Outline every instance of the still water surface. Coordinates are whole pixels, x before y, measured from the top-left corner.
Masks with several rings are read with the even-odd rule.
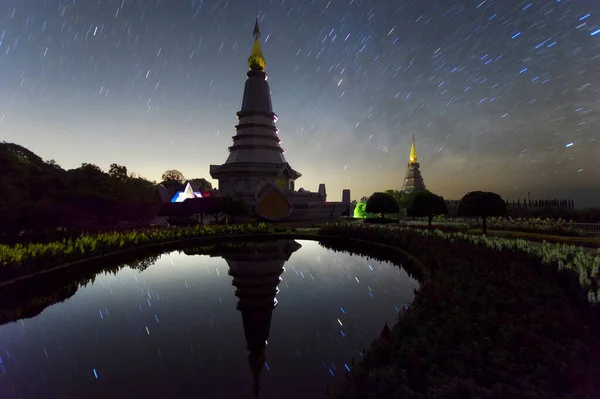
[[[329,385],[334,387],[343,378],[344,372],[379,333],[384,323],[393,324],[401,307],[411,301],[418,283],[396,266],[326,249],[314,241],[286,240],[209,256],[174,252],[162,255],[155,264],[142,271],[125,267],[116,274],[99,274],[93,283],[81,288],[68,300],[49,307],[36,317],[0,326],[0,398],[252,398],[259,389],[261,398],[321,398]]]

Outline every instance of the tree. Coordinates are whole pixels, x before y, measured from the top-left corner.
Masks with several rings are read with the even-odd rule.
[[[409,213],[410,216],[415,216],[419,217],[426,216],[428,219],[428,226],[431,227],[433,217],[442,214],[448,214],[448,207],[443,197],[434,194],[428,191],[419,191],[414,197]]]
[[[235,224],[235,216],[246,216],[248,213],[248,206],[244,201],[238,200],[232,198],[226,197],[224,198],[219,198],[222,208],[222,212],[231,218],[231,222]],[[229,218],[225,221],[229,222]]]
[[[368,215],[366,209],[366,202],[361,201],[357,203],[355,209],[354,207],[353,217],[356,218],[366,218]]]
[[[108,173],[111,177],[121,181],[126,181],[128,178],[127,166],[122,166],[115,163],[114,163],[110,165]],[[134,178],[133,175],[132,173],[132,178]]]
[[[165,181],[174,181],[183,182],[185,179],[184,175],[179,171],[174,169],[170,170],[166,170],[162,175],[162,180]]]
[[[376,192],[368,200],[366,205],[366,209],[367,213],[376,213],[381,215],[381,218],[384,218],[386,213],[387,214],[399,213],[399,207],[394,198],[388,194],[380,192]]]
[[[507,213],[506,205],[499,195],[491,192],[474,191],[467,194],[461,199],[458,210],[458,215],[464,217],[481,217],[483,222],[482,226],[483,234],[487,234],[487,227],[486,218],[496,216],[505,216]]]
[[[217,197],[208,197],[206,198],[189,198],[184,200],[183,203],[181,216],[188,217],[199,215],[201,223],[203,223],[204,215],[213,215],[216,223],[218,223],[220,214],[227,214],[227,211],[230,211],[232,216],[238,215],[242,215],[241,204],[230,204],[234,200]],[[247,213],[247,207],[245,211]]]
[[[406,208],[404,205],[406,194],[406,193],[401,191],[395,190],[386,190],[385,193],[386,194],[390,195],[396,202],[397,203],[400,210],[398,216],[404,216]]]
[[[105,194],[112,190],[113,188],[109,181],[110,179],[108,175],[102,171],[102,169],[96,165],[88,163],[82,163],[80,168],[70,170],[66,173],[70,184],[74,187],[81,190],[90,190],[94,191],[103,186],[102,190]]]
[[[62,169],[60,165],[53,159],[46,161],[46,164],[58,170]]]
[[[390,195],[398,204],[400,208],[401,204],[404,194],[403,192],[396,190],[386,190],[384,193]]]
[[[85,172],[88,173],[103,173],[102,169],[98,166],[94,164],[86,163],[82,163],[80,169]]]
[[[191,179],[187,180],[192,184],[192,187],[198,191],[205,192],[209,192],[213,189],[212,184],[212,183],[203,178],[193,178],[195,179]]]

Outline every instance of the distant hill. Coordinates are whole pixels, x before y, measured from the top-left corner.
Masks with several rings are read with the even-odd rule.
[[[157,211],[155,184],[145,179],[128,175],[126,167],[113,164],[108,172],[104,172],[97,165],[85,164],[75,169],[65,170],[52,160],[46,161],[31,151],[17,144],[2,142],[0,146],[0,185],[1,189],[0,202],[0,231],[5,232],[32,229],[37,230],[50,227],[89,228],[114,224],[119,219],[147,220]]]

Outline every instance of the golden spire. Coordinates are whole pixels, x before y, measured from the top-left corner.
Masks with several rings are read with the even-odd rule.
[[[264,72],[266,64],[266,61],[263,56],[259,41],[261,35],[260,30],[258,24],[258,19],[257,17],[255,24],[253,35],[255,39],[250,56],[248,60],[249,70],[255,70]]]
[[[410,155],[409,159],[411,164],[417,163],[417,155],[415,143],[415,138],[413,133],[412,143],[411,148]]]

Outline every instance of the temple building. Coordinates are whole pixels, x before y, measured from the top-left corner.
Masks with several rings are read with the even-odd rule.
[[[250,217],[259,216],[268,220],[309,220],[338,218],[349,206],[349,202],[326,202],[325,184],[319,185],[319,192],[311,192],[301,188],[296,191],[296,180],[303,176],[286,161],[276,125],[277,115],[273,112],[269,86],[265,71],[266,63],[260,44],[260,29],[256,20],[253,34],[254,42],[248,62],[248,69],[241,109],[237,114],[239,122],[235,127],[236,132],[225,163],[221,165],[210,165],[210,175],[219,182],[219,191],[221,196],[244,200],[252,211]]]
[[[402,191],[407,192],[411,192],[426,189],[424,181],[420,171],[420,165],[417,160],[417,154],[416,149],[415,138],[413,134],[412,142],[409,159],[408,167],[404,181]]]

